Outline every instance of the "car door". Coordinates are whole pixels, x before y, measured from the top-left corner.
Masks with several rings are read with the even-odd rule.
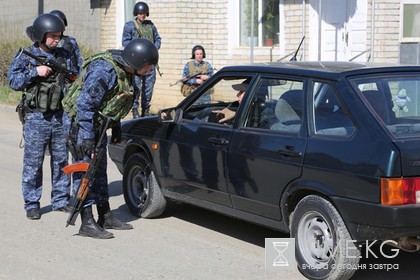
[[[230,77],[218,81],[206,89],[201,88],[194,94],[198,96],[210,94],[212,101],[203,103],[201,97],[184,105],[182,117],[179,121],[169,124],[162,145],[162,154],[168,157],[162,162],[168,162],[167,166],[163,168],[167,182],[168,190],[177,193],[231,207],[231,201],[227,190],[226,169],[227,148],[233,131],[232,121],[225,123],[219,123],[214,111],[228,107],[234,110],[237,92],[231,86],[245,80],[247,78]]]
[[[228,177],[228,188],[234,208],[267,218],[281,220],[281,213],[279,208],[281,195],[285,187],[296,178],[300,177],[306,142],[304,107],[305,94],[302,80],[297,80],[273,77],[274,78],[264,78],[260,80],[241,108],[241,117],[236,124],[238,128],[233,131],[229,144],[227,161]]]

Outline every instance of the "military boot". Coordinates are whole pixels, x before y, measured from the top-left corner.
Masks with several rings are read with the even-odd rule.
[[[114,217],[110,209],[109,202],[107,202],[102,204],[97,204],[98,216],[98,222],[97,220],[98,225],[105,229],[126,230],[134,229],[133,228],[132,224],[125,223]]]
[[[145,108],[142,108],[142,110],[141,117],[150,116],[149,107]]]
[[[133,119],[139,118],[139,116],[140,116],[137,108],[134,108],[132,109]]]
[[[82,224],[79,230],[79,235],[84,236],[90,237],[98,239],[109,239],[114,237],[114,235],[101,227],[97,224],[93,217],[92,211],[92,207],[90,205],[89,207],[83,208],[81,211]]]

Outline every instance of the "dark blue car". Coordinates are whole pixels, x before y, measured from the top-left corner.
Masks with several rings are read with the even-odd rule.
[[[360,244],[367,240],[388,240],[391,245],[404,250],[415,251],[420,248],[420,178],[420,66],[376,66],[347,62],[276,62],[272,63],[225,67],[181,102],[177,107],[160,111],[157,115],[123,122],[123,140],[119,145],[109,146],[109,155],[123,175],[123,188],[125,201],[132,214],[145,218],[159,216],[165,209],[167,198],[192,204],[288,233],[295,239],[297,264],[301,272],[309,279],[348,279],[353,275],[360,259]],[[345,252],[343,244],[353,249]]]

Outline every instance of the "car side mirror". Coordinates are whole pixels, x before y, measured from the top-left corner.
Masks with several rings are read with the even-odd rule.
[[[169,109],[164,109],[159,111],[158,115],[160,116],[159,121],[162,122],[178,122],[182,117],[182,109],[172,108],[167,108]]]

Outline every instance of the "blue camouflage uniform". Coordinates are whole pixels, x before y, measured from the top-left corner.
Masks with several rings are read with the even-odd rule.
[[[76,40],[74,37],[63,35],[57,47],[62,48],[67,51],[70,55],[72,60],[71,62],[76,68],[77,66],[77,73],[80,73],[82,69],[83,58],[80,49]]]
[[[53,210],[61,208],[68,204],[70,193],[70,177],[63,172],[62,168],[68,164],[68,155],[63,127],[63,111],[60,106],[54,110],[47,109],[42,111],[30,102],[29,109],[26,113],[25,122],[23,127],[24,137],[24,151],[22,181],[22,189],[24,201],[24,209],[27,211],[34,208],[39,209],[43,186],[43,172],[42,168],[46,150],[49,146],[52,188],[51,195],[51,202]],[[39,64],[35,60],[22,53],[16,55],[12,61],[8,73],[9,85],[13,90],[20,91],[29,91],[47,79],[46,77],[39,77],[36,68]],[[35,43],[27,50],[37,56],[61,60],[69,70],[77,73],[78,69],[72,65],[70,55],[65,50],[57,48],[53,50],[49,53],[45,52],[38,47],[38,43]],[[69,83],[57,90],[64,94]],[[58,73],[53,73],[49,79],[59,80],[53,77]]]
[[[85,74],[82,88],[79,96],[77,100],[77,109],[76,120],[78,129],[77,136],[77,144],[83,146],[83,140],[90,140],[94,142],[99,138],[100,129],[96,121],[98,112],[104,98],[108,97],[107,95],[113,94],[113,90],[118,82],[118,76],[112,65],[104,59],[97,59],[89,64]],[[107,153],[106,149],[107,143],[107,138],[105,137],[100,145],[104,150],[97,170],[95,175],[95,179],[92,187],[89,191],[87,197],[84,202],[84,207],[90,206],[96,202],[96,204],[103,204],[109,201],[107,170]],[[73,192],[76,192],[83,174],[79,174],[75,173],[73,177],[74,181],[73,186]],[[85,155],[83,159],[73,159],[79,162],[89,162],[90,158]],[[75,133],[71,131],[70,134]]]
[[[148,109],[149,109],[153,93],[153,89],[156,79],[156,70],[154,65],[151,71],[147,74],[141,77],[136,76],[135,79],[136,86],[138,91],[135,97],[133,105],[133,109],[139,109],[139,98],[141,94],[141,107],[143,112]],[[129,21],[124,24],[122,39],[122,46],[124,47],[131,41],[136,38],[140,37],[137,31],[137,28],[134,21]],[[152,38],[143,37],[152,41],[159,51],[161,44],[161,38],[159,34],[155,25],[149,20],[146,20],[142,23],[138,23],[145,26],[150,26],[152,30]]]
[[[80,49],[76,40],[74,37],[63,35],[57,47],[59,48],[63,48],[65,50],[70,54],[71,58],[71,62],[73,66],[77,69],[76,72],[79,76],[82,70],[83,58]],[[63,121],[63,128],[66,134],[66,138],[68,136],[68,132],[70,129],[71,122],[71,118],[64,112]]]

